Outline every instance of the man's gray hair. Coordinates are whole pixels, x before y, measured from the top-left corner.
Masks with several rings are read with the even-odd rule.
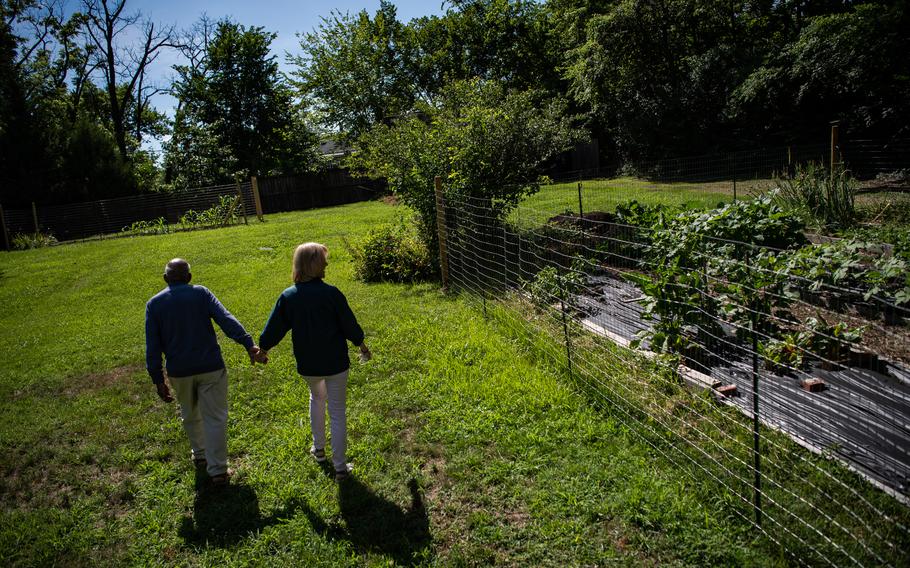
[[[176,281],[183,282],[187,281],[190,274],[190,265],[186,260],[179,258],[175,258],[168,262],[165,268],[164,277],[169,281]]]

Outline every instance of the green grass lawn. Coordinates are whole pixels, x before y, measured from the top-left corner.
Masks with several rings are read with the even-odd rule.
[[[469,299],[441,295],[436,285],[368,285],[353,280],[350,257],[342,243],[399,214],[395,206],[374,202],[268,217],[266,222],[208,231],[92,242],[0,255],[0,449],[0,552],[7,565],[101,564],[352,566],[421,565],[769,565],[786,563],[783,555],[734,514],[722,494],[706,499],[703,485],[631,433],[621,420],[595,407],[525,342],[484,317]],[[276,297],[289,283],[293,246],[308,239],[326,243],[331,251],[327,281],[342,288],[359,318],[375,357],[369,364],[354,364],[349,385],[349,457],[355,465],[355,480],[340,487],[308,456],[307,388],[296,374],[289,339],[273,351],[268,367],[251,367],[242,348],[221,337],[230,376],[229,452],[236,473],[231,488],[217,493],[195,477],[175,406],[159,402],[144,369],[144,302],[164,285],[160,275],[166,260],[179,255],[193,263],[194,282],[210,288],[256,337]]]
[[[629,177],[611,179],[591,179],[582,181],[582,206],[585,213],[596,211],[613,211],[618,204],[634,200],[647,205],[660,204],[705,209],[717,207],[719,203],[729,203],[733,198],[733,182],[675,183],[656,182]],[[513,212],[511,220],[523,226],[537,226],[553,216],[568,211],[579,212],[578,182],[550,184],[542,187],[539,192],[522,201],[520,211]],[[770,180],[751,180],[737,183],[737,198],[742,199],[767,188]]]

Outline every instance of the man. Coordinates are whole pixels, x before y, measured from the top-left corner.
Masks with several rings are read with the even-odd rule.
[[[180,405],[183,426],[191,444],[193,461],[198,468],[205,467],[214,485],[227,485],[230,476],[227,466],[227,375],[220,348],[211,321],[215,321],[228,337],[246,348],[252,363],[268,360],[243,327],[206,287],[190,285],[192,277],[189,264],[184,259],[176,258],[167,263],[164,274],[167,287],[150,299],[146,306],[146,355],[147,369],[161,399],[167,403],[174,400],[166,382],[162,368],[162,353],[166,359],[167,374]]]

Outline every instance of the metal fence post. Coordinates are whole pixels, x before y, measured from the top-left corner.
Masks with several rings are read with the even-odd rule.
[[[263,212],[259,190],[258,185],[258,181],[256,176],[251,176],[251,184],[257,218],[261,223],[263,220]]]
[[[750,321],[750,329],[752,341],[752,370],[753,436],[754,480],[754,504],[756,523],[761,528],[762,520],[761,482],[760,424],[759,413],[759,384],[758,361],[758,317],[756,303],[754,299],[750,303],[751,316]],[[751,271],[750,251],[746,251],[745,260],[747,270]]]
[[[7,251],[11,250],[8,231],[5,220],[5,214],[2,205],[0,205],[0,228],[2,228],[2,233],[4,245],[4,249]]]
[[[40,229],[38,221],[37,211],[35,202],[31,202],[32,209],[33,221],[35,235],[38,235],[40,233]]]
[[[439,249],[439,257],[443,291],[447,291],[449,283],[449,271],[447,253],[446,233],[445,202],[442,185],[442,181],[439,175],[434,178],[434,183],[436,203],[436,214]]]
[[[578,194],[579,212],[579,218],[583,223],[584,217],[583,213],[582,190],[582,183],[580,180],[577,185]]]

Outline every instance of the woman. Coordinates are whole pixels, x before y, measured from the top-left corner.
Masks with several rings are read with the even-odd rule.
[[[346,387],[350,364],[346,340],[359,347],[363,361],[372,356],[364,341],[364,334],[348,304],[344,295],[336,288],[323,282],[327,265],[328,250],[323,244],[310,242],[298,246],[294,253],[292,277],[295,283],[280,295],[270,315],[259,341],[260,348],[264,353],[279,343],[290,329],[292,333],[293,348],[298,371],[308,383],[310,392],[310,418],[313,442],[310,452],[319,463],[326,461],[325,411],[328,404],[332,441],[332,457],[336,480],[341,481],[350,475],[351,467],[346,461]]]

